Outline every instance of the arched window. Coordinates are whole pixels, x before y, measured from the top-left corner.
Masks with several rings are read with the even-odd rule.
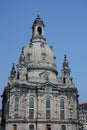
[[[60,109],[64,109],[64,99],[61,99],[60,102]]]
[[[28,80],[28,74],[26,74],[26,80]]]
[[[20,77],[19,73],[17,73],[17,79],[21,78]]]
[[[15,107],[18,107],[19,103],[19,98],[17,97],[15,97]]]
[[[32,125],[29,125],[29,130],[34,130],[34,125],[30,124]]]
[[[37,30],[38,35],[42,35],[42,28],[40,27],[38,27]]]
[[[65,110],[64,107],[65,109],[64,103],[64,99],[61,99],[60,102],[60,117],[61,119],[65,119]]]
[[[14,117],[17,118],[18,116],[19,103],[19,98],[17,97],[15,97],[14,106]]]
[[[66,130],[66,126],[64,125],[62,125],[61,128],[61,130]]]
[[[34,118],[34,98],[31,97],[29,101],[29,118]]]
[[[41,56],[42,60],[46,60],[46,53],[42,53]]]
[[[63,83],[66,84],[66,78],[64,77],[63,79]]]
[[[46,118],[49,119],[50,119],[50,98],[47,98],[46,101]]]
[[[49,124],[46,125],[46,130],[51,130],[51,125]]]
[[[13,130],[17,130],[17,125],[15,123],[13,126]]]
[[[45,73],[44,76],[43,76],[45,81],[48,81],[49,79],[49,77],[47,73]]]

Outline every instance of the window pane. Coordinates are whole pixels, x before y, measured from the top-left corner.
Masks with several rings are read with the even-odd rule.
[[[61,128],[61,130],[66,130],[66,126],[64,125],[62,125]]]
[[[18,103],[19,99],[18,101],[18,97],[15,98],[15,103]]]
[[[44,74],[44,80],[48,81],[49,77],[48,74]]]
[[[64,109],[64,100],[62,98],[60,101],[60,109]]]
[[[65,119],[65,114],[64,110],[61,110],[60,113],[60,117],[61,119]]]
[[[18,114],[14,114],[14,118],[18,118]]]
[[[50,119],[50,109],[46,109],[46,118],[49,119]]]
[[[46,92],[50,92],[51,94],[52,90],[52,87],[48,85],[46,85],[46,90],[45,88]]]
[[[14,107],[14,118],[18,118],[18,112],[19,102],[19,98],[17,97],[15,98]]]
[[[34,118],[34,109],[29,109],[29,118]]]
[[[29,108],[34,108],[34,99],[32,98],[30,98],[29,104]]]
[[[15,99],[15,107],[18,107],[19,103],[19,98],[17,96]]]
[[[50,119],[50,98],[47,98],[46,101],[46,118],[49,119]]]
[[[18,112],[18,109],[14,109],[14,111],[17,115]]]
[[[34,130],[34,125],[29,125],[29,130]]]
[[[30,87],[29,92],[31,93],[35,93],[36,92],[35,89],[31,89]]]
[[[14,109],[14,118],[18,118],[18,109]]]
[[[46,88],[46,92],[50,92],[50,89],[47,85]]]
[[[46,54],[44,53],[41,54],[42,60],[46,60]]]
[[[46,101],[46,108],[50,108],[50,98],[47,98]]]

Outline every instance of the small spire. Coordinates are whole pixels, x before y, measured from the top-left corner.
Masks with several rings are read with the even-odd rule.
[[[21,52],[23,55],[24,51],[24,47],[22,47],[22,52]]]
[[[14,64],[13,62],[12,68],[10,73],[11,75],[12,80],[15,76],[16,72],[14,65]]]
[[[66,67],[67,66],[68,68],[68,62],[66,54],[64,55],[64,59],[63,66]]]
[[[13,63],[12,67],[11,72],[15,72],[15,64]]]
[[[69,63],[68,62],[66,54],[64,56],[63,66],[62,70],[70,73]]]
[[[13,62],[12,70],[15,70],[14,64]]]
[[[23,46],[21,53],[19,60],[20,63],[24,63],[25,61],[24,51],[24,47]]]

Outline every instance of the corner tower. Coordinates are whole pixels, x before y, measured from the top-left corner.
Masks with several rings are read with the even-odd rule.
[[[32,26],[32,37],[29,44],[25,47],[23,47],[21,53],[19,57],[19,61],[16,67],[15,67],[14,63],[11,70],[8,83],[4,90],[2,97],[2,113],[3,111],[2,118],[2,128],[5,130],[79,130],[78,113],[77,109],[78,103],[78,92],[73,81],[71,82],[70,70],[66,56],[65,55],[62,70],[62,75],[60,78],[58,75],[56,64],[56,58],[54,54],[52,46],[50,47],[46,42],[46,40],[44,34],[44,28],[45,26],[39,15],[38,15],[34,22]]]

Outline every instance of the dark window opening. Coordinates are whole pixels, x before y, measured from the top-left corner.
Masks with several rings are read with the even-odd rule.
[[[28,74],[26,74],[26,80],[28,80]]]
[[[61,128],[61,130],[66,130],[66,126],[64,125],[62,125]]]
[[[17,75],[17,79],[19,79],[19,72]]]
[[[49,119],[50,119],[50,98],[47,98],[46,101],[46,118]]]
[[[34,130],[34,125],[29,125],[29,130]]]
[[[66,78],[64,76],[63,81],[64,85],[66,82]]]
[[[15,123],[13,126],[13,130],[17,130],[17,125]]]
[[[46,125],[46,130],[51,130],[51,125],[49,124]]]
[[[42,33],[42,28],[40,27],[38,27],[37,30],[38,35],[41,35]]]

